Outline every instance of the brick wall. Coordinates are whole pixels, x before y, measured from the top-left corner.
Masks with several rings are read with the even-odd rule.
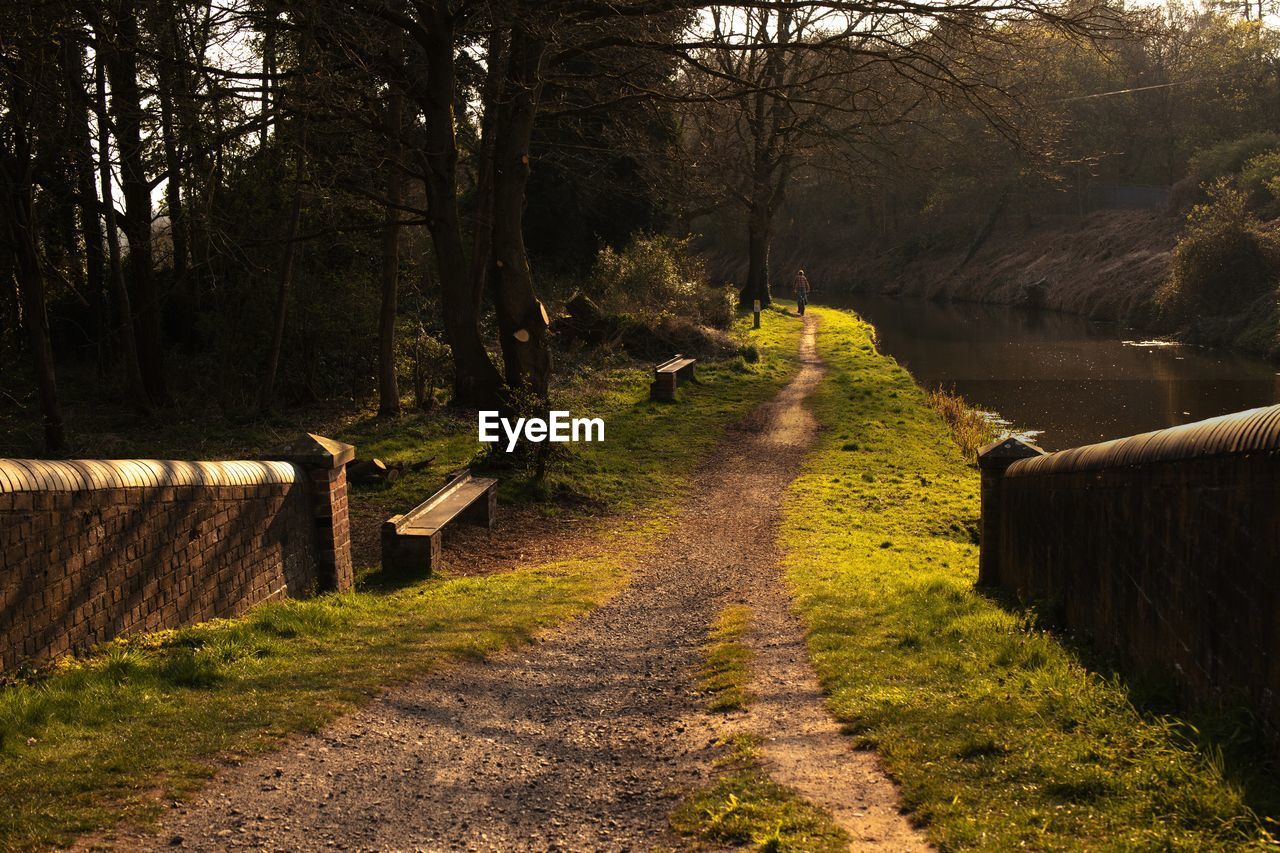
[[[1280,747],[1280,410],[1278,406],[1046,456],[1036,451],[1009,465],[1009,444],[992,448],[992,456],[1006,455],[1005,465],[984,465],[982,581],[1006,588],[1023,599],[1041,602],[1061,623],[1088,637],[1096,647],[1119,658],[1130,669],[1170,678],[1190,700],[1248,704]]]
[[[176,627],[210,618],[236,616],[263,600],[350,587],[350,555],[345,500],[345,479],[341,464],[317,469],[282,461],[236,462],[0,460],[0,669],[82,650],[122,634]],[[340,531],[342,542],[335,541],[329,531]]]

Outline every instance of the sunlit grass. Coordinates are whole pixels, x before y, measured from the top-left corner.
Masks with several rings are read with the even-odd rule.
[[[973,589],[978,553],[970,534],[978,514],[978,478],[909,374],[874,350],[867,325],[843,312],[818,309],[823,315],[817,345],[830,370],[812,401],[822,429],[816,449],[787,495],[781,536],[786,570],[807,627],[810,652],[835,713],[860,743],[874,747],[902,786],[903,803],[943,849],[1222,849],[1262,845],[1269,836],[1249,805],[1270,784],[1259,772],[1237,767],[1228,777],[1211,744],[1200,745],[1180,719],[1141,713],[1133,704],[1126,683],[1087,670],[1076,654],[1021,613],[1006,609]]]
[[[849,850],[849,836],[836,825],[828,812],[804,800],[795,791],[772,780],[761,766],[754,737],[739,733],[719,744],[723,754],[717,761],[717,778],[713,784],[689,795],[672,815],[671,825],[679,832],[708,844],[750,848],[762,851],[805,851],[809,853],[830,853]]]
[[[752,651],[742,641],[751,624],[752,610],[744,605],[730,605],[721,610],[713,624],[704,651],[704,665],[700,673],[700,687],[709,696],[708,709],[717,713],[744,709],[752,699],[749,687],[751,672]]]
[[[674,403],[655,403],[647,400],[653,367],[621,358],[595,369],[586,355],[566,367],[573,377],[555,391],[552,405],[577,417],[601,417],[605,422],[605,441],[556,446],[545,482],[533,487],[528,468],[500,469],[494,472],[502,481],[499,494],[504,501],[535,502],[543,512],[624,513],[679,494],[679,486],[688,482],[694,463],[718,441],[727,425],[776,393],[796,370],[800,319],[770,311],[761,330],[752,330],[748,319],[739,319],[733,334],[760,354],[759,360],[750,364],[739,355],[698,362],[696,383],[682,386]],[[469,463],[484,464],[474,414],[435,413],[409,415],[394,422],[367,416],[340,430],[337,437],[356,445],[360,456],[376,456],[389,462],[435,460],[427,469],[406,475],[388,489],[377,486],[357,488],[358,497],[380,507],[410,506],[439,488],[441,473]]]

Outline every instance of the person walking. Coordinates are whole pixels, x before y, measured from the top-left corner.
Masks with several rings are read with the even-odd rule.
[[[803,269],[797,271],[793,284],[793,288],[800,315],[804,315],[806,306],[809,300],[811,289],[810,283]]]

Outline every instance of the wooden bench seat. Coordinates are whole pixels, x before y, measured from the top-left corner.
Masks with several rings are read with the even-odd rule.
[[[405,514],[393,516],[382,524],[381,537],[382,563],[384,570],[415,572],[423,570],[428,574],[440,564],[443,528],[454,520],[490,528],[496,516],[496,479],[474,477],[467,468],[449,474],[443,488]]]
[[[655,367],[655,378],[650,387],[650,400],[659,401],[674,401],[677,385],[693,379],[696,359],[690,358],[684,358],[681,354],[677,355]]]

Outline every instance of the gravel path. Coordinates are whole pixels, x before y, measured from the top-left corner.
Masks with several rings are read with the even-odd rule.
[[[636,849],[684,846],[670,831],[667,816],[686,790],[709,782],[716,723],[705,714],[694,680],[708,626],[721,606],[743,600],[758,610],[759,702],[748,720],[766,739],[766,756],[781,776],[835,812],[863,847],[874,838],[893,850],[919,843],[893,807],[895,792],[867,756],[851,752],[821,708],[820,695],[804,657],[800,631],[778,578],[774,543],[780,500],[814,431],[802,401],[822,373],[812,348],[816,317],[806,320],[805,367],[791,386],[730,436],[699,474],[675,527],[637,567],[631,585],[608,603],[535,644],[475,665],[461,666],[393,690],[317,735],[294,740],[283,750],[223,771],[195,800],[174,806],[157,833],[108,839],[127,847],[312,849],[321,848],[467,850]],[[817,775],[802,770],[816,762],[836,764]]]

